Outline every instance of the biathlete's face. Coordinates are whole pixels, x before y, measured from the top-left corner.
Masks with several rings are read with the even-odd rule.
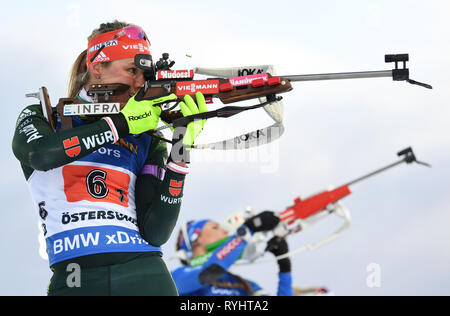
[[[109,84],[116,83],[120,83],[129,85],[136,93],[145,81],[144,77],[143,70],[136,67],[133,57],[124,59],[116,60],[111,62],[107,65],[99,64],[95,65],[93,70],[94,78],[98,78],[95,83]]]
[[[228,236],[228,232],[224,229],[217,223],[213,221],[208,221],[204,226],[199,236],[196,241],[199,245],[204,246],[211,244],[220,240],[227,237]]]

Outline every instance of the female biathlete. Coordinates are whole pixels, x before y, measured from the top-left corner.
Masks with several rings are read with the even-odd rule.
[[[231,266],[240,258],[247,244],[246,238],[256,232],[269,231],[275,228],[279,222],[279,218],[272,212],[265,211],[249,219],[237,230],[236,234],[229,236],[228,232],[217,223],[210,220],[191,221],[181,228],[177,242],[176,249],[183,266],[172,271],[173,277],[180,295],[193,296],[248,296],[269,295],[259,285],[254,282],[247,280],[228,271]],[[288,257],[277,261],[279,268],[278,296],[292,296],[293,292],[290,260]],[[278,257],[289,252],[285,238],[273,237],[267,244],[266,250]]]
[[[157,128],[161,112],[159,104],[176,99],[174,94],[151,100],[140,98],[138,93],[124,105],[120,113],[102,117],[76,116],[72,119],[73,129],[61,129],[60,121],[54,116],[49,117],[57,127],[55,133],[45,117],[40,105],[32,105],[25,108],[18,118],[12,146],[30,188],[45,235],[50,266],[53,273],[48,289],[48,295],[177,295],[176,287],[163,260],[160,246],[168,240],[176,223],[179,213],[185,177],[189,169],[181,154],[173,153],[168,157],[166,144],[144,132]],[[86,91],[90,84],[122,83],[130,86],[131,94],[138,92],[144,83],[143,71],[134,64],[135,54],[150,54],[150,44],[143,30],[137,26],[115,21],[103,24],[89,35],[87,49],[82,52],[74,64],[69,85],[69,97],[75,97],[87,103],[92,102]],[[180,105],[184,116],[207,111],[203,95],[197,93],[196,102],[189,96]],[[186,146],[192,145],[204,125],[204,120],[191,123],[179,139]]]

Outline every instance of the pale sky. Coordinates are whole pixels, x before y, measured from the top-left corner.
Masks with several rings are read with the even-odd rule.
[[[281,75],[392,69],[383,61],[386,53],[410,53],[410,78],[432,84],[435,89],[429,90],[385,78],[322,82],[295,83],[293,91],[284,96],[285,133],[280,140],[265,148],[227,155],[223,153],[195,152],[186,185],[179,224],[191,219],[212,218],[220,222],[233,212],[243,211],[248,205],[259,210],[283,211],[297,196],[306,197],[332,185],[337,186],[396,160],[397,151],[412,145],[418,158],[433,165],[431,169],[416,165],[403,165],[353,187],[353,193],[342,201],[352,214],[352,226],[339,240],[315,251],[298,254],[292,258],[294,284],[301,287],[326,286],[337,295],[450,295],[450,170],[447,164],[450,160],[449,96],[450,4],[446,1],[285,1],[224,1],[170,1],[170,5],[159,1],[47,1],[11,4],[0,12],[2,47],[0,56],[3,78],[0,85],[5,106],[0,125],[5,140],[2,158],[2,200],[5,208],[1,214],[0,250],[3,259],[0,264],[0,295],[44,295],[51,275],[48,265],[38,254],[38,215],[19,165],[12,153],[11,143],[16,119],[22,108],[34,101],[24,98],[25,94],[46,86],[53,104],[66,93],[69,70],[74,60],[87,44],[86,38],[99,24],[116,18],[143,26],[150,38],[155,57],[166,51],[177,61],[175,68],[202,66],[221,67],[272,63]],[[272,124],[270,119],[261,109],[228,119],[209,120],[199,141],[219,140]],[[275,295],[277,266],[274,262],[234,267],[232,272],[247,276]],[[288,239],[291,250],[326,236],[338,228],[339,221],[330,219]],[[171,270],[180,264],[168,258],[173,255],[177,231],[163,248],[165,261]],[[368,287],[367,280],[371,264],[379,265],[381,280],[380,287]]]

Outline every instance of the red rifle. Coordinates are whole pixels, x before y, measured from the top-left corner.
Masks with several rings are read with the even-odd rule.
[[[285,254],[274,258],[277,260],[282,259],[307,250],[314,250],[337,239],[340,235],[350,227],[351,217],[349,212],[340,202],[341,199],[351,194],[350,186],[359,182],[396,166],[404,162],[408,164],[415,162],[426,166],[431,167],[429,164],[418,161],[411,147],[409,147],[397,153],[402,159],[338,187],[338,188],[321,192],[303,200],[299,197],[294,200],[294,204],[278,214],[281,220],[277,227],[272,232],[274,236],[285,237],[294,233],[304,230],[332,213],[343,220],[343,225],[337,230],[328,236],[321,240],[292,250]],[[242,259],[246,260],[239,264],[249,264],[262,257],[265,253],[258,250],[258,244],[266,240],[269,232],[261,232],[253,234],[247,241],[248,243]],[[255,214],[251,209],[247,209],[247,216],[241,213],[237,213],[232,215],[223,223],[223,227],[230,231],[234,230],[245,222],[245,219]],[[265,262],[263,259],[258,262]],[[270,262],[273,258],[267,260]]]
[[[403,159],[365,175],[329,191],[325,191],[312,196],[303,200],[299,197],[294,200],[294,204],[279,214],[282,224],[289,228],[284,232],[287,234],[300,231],[303,227],[294,225],[296,221],[301,220],[299,221],[305,220],[327,209],[332,212],[334,208],[330,207],[345,197],[351,194],[350,186],[375,175],[405,162],[408,164],[415,162],[426,166],[431,167],[429,164],[418,161],[415,156],[411,147],[409,147],[397,153],[398,156],[403,156]]]

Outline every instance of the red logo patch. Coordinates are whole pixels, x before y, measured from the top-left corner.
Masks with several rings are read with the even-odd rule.
[[[160,70],[162,71],[158,71],[157,76],[158,79],[182,79],[193,78],[194,74],[193,70]]]
[[[195,92],[200,92],[204,94],[217,94],[219,91],[219,80],[198,80],[196,81],[183,81],[177,82],[176,87],[177,95],[189,95],[197,93]]]
[[[239,238],[234,238],[223,247],[216,255],[216,256],[219,260],[223,260],[226,257],[235,249],[241,244],[243,240]]]
[[[63,143],[66,155],[67,155],[70,157],[75,157],[79,155],[81,151],[81,149],[79,140],[77,136],[74,136],[74,137],[64,140]]]
[[[170,184],[169,191],[172,196],[179,196],[179,193],[180,195],[182,189],[183,181],[170,180]]]

